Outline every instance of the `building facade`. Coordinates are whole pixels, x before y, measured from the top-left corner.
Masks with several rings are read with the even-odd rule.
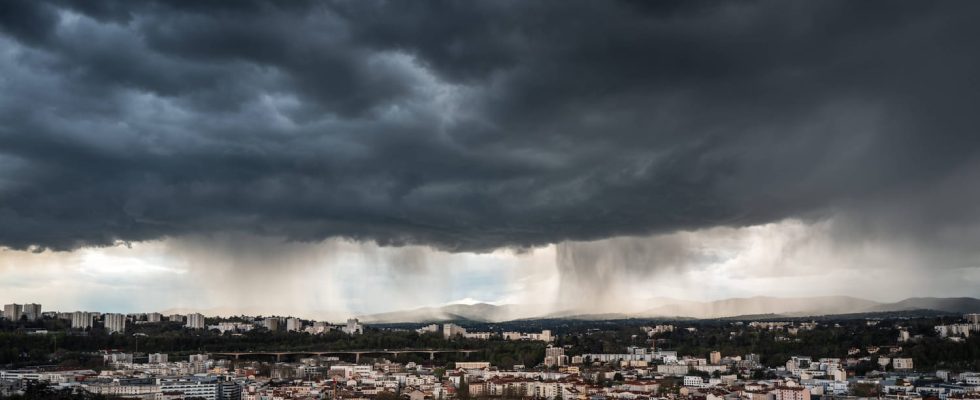
[[[111,313],[104,315],[104,324],[105,328],[108,333],[124,333],[125,331],[126,316],[122,314],[117,314]]]
[[[187,315],[186,325],[184,326],[190,329],[205,329],[205,317],[201,314],[195,313]]]

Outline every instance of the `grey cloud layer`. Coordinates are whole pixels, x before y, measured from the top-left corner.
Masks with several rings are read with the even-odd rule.
[[[389,244],[426,244],[456,252],[728,225],[734,226],[844,211],[863,216],[899,197],[905,202],[881,218],[943,207],[915,226],[977,221],[976,190],[957,194],[964,177],[976,176],[980,136],[976,135],[980,61],[975,50],[980,4],[961,2],[645,2],[252,2],[6,1],[0,11],[0,246],[64,249],[219,231],[241,231],[306,241],[338,236]]]

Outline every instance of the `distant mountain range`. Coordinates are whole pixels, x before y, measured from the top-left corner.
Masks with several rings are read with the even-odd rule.
[[[702,319],[729,318],[742,316],[797,317],[924,310],[956,314],[980,312],[980,299],[967,297],[955,298],[911,298],[893,303],[883,303],[847,296],[836,296],[783,298],[760,296],[747,298],[738,298],[701,302],[661,298],[650,300],[651,308],[637,313],[599,313],[570,310],[535,316],[521,315],[522,305],[506,305],[500,306],[483,303],[471,304],[456,304],[440,307],[431,307],[361,316],[362,321],[372,323],[415,323],[463,320],[486,322],[501,322],[519,319],[541,319],[556,318],[590,320],[601,320],[635,318]]]
[[[514,305],[504,305],[500,306],[484,303],[475,304],[455,304],[439,307],[427,307],[409,310],[366,315],[358,317],[362,322],[372,323],[427,322],[433,322],[459,320],[465,320],[485,322],[498,322],[513,319],[512,315],[519,315],[520,306]]]

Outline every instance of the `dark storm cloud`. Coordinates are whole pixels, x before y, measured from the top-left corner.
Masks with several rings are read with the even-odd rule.
[[[977,170],[976,104],[980,104],[979,59],[975,50],[979,5],[965,2],[518,2],[140,2],[118,1],[55,2],[13,1],[0,4],[0,245],[61,249],[220,231],[244,231],[305,241],[340,236],[389,244],[423,243],[457,252],[728,225],[734,226],[844,211],[864,216],[899,198],[902,210],[944,209],[910,221],[914,227],[976,222],[976,191],[955,199],[913,195],[924,191],[958,197],[954,185]],[[882,218],[902,221],[902,211],[888,210]]]

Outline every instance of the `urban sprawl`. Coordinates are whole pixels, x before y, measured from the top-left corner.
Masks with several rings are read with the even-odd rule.
[[[201,314],[169,315],[154,313],[42,312],[40,304],[4,305],[0,349],[0,397],[17,396],[43,391],[109,398],[239,400],[319,399],[441,399],[500,398],[600,400],[608,399],[801,400],[832,398],[944,399],[980,399],[980,345],[980,314],[933,317],[882,317],[842,320],[599,321],[595,322],[555,320],[491,324],[464,321],[424,324],[363,324],[355,318],[339,324],[288,317],[207,317]],[[854,345],[840,348],[842,339]]]

